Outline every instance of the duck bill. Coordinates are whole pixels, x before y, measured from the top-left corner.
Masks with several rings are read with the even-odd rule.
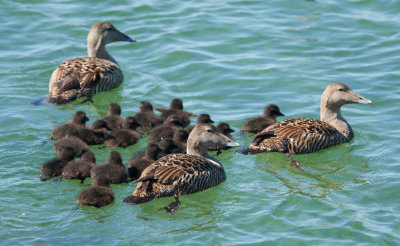
[[[132,42],[136,42],[136,39],[132,37],[132,38],[127,35],[123,33],[118,31],[119,33],[118,41]]]
[[[373,101],[369,100],[362,96],[358,94],[353,92],[353,96],[354,98],[353,102],[355,103],[364,104],[371,104],[372,102]]]

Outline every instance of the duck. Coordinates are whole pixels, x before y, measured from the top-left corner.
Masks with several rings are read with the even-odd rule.
[[[189,136],[187,147],[187,154],[180,153],[167,155],[161,158],[146,168],[136,182],[138,183],[136,188],[132,195],[124,199],[124,202],[136,204],[144,203],[162,197],[176,197],[202,191],[215,186],[226,180],[226,174],[223,165],[214,157],[207,153],[207,147],[223,145],[235,147],[240,145],[214,130],[212,126],[208,124],[197,124]]]
[[[92,180],[92,185],[84,190],[79,194],[76,202],[80,206],[93,206],[99,208],[107,205],[113,202],[115,198],[114,197],[114,193],[110,185],[110,179],[106,176],[100,176]]]
[[[276,117],[281,116],[285,116],[282,112],[281,114],[280,108],[275,104],[268,104],[264,109],[264,115],[259,117],[253,118],[248,120],[241,126],[240,130],[243,132],[258,133],[266,128],[271,125],[277,123]]]
[[[68,129],[75,128],[85,128],[86,126],[86,122],[90,120],[89,119],[84,111],[77,111],[74,115],[71,121],[65,124],[63,124],[54,129],[51,134],[51,139],[54,140],[58,140],[64,138],[66,134]]]
[[[56,153],[61,154],[62,150],[68,147],[69,147],[73,148],[77,156],[79,157],[89,150],[88,146],[84,141],[79,138],[79,130],[75,128],[67,129],[67,133],[65,137],[57,141],[54,145],[54,149]]]
[[[56,69],[52,73],[49,83],[49,103],[60,104],[65,104],[84,96],[89,97],[96,93],[103,91],[110,90],[119,86],[123,80],[123,74],[117,62],[107,51],[105,47],[108,43],[119,41],[136,42],[136,40],[123,33],[118,30],[109,22],[103,22],[93,25],[88,35],[87,44],[88,57],[77,57],[65,61]]]
[[[127,181],[128,174],[127,170],[123,164],[122,162],[122,158],[119,152],[113,150],[110,154],[106,163],[99,165],[96,166],[91,169],[91,176],[92,180],[99,176],[108,176],[112,184],[118,184],[123,183]]]
[[[48,179],[62,175],[63,168],[67,165],[68,162],[73,160],[76,156],[76,154],[73,148],[71,147],[67,147],[63,149],[62,149],[59,156],[52,159],[48,161],[41,165],[40,170],[40,178],[42,181],[46,181]]]
[[[133,158],[128,161],[126,165],[128,170],[128,177],[134,179],[135,179],[139,178],[143,170],[149,166],[151,164],[157,160],[159,151],[160,149],[158,145],[156,144],[150,144],[146,147],[143,158]]]
[[[159,150],[157,159],[173,153],[179,153],[179,150],[181,150],[181,146],[177,145],[173,139],[169,138],[162,138],[159,144],[159,146],[160,150]]]
[[[341,108],[343,105],[356,103],[361,104],[371,104],[371,101],[352,91],[350,87],[342,83],[332,83],[326,87],[321,97],[320,112],[320,119],[306,118],[295,118],[287,119],[269,126],[259,133],[254,135],[254,139],[249,147],[237,150],[238,153],[245,154],[255,154],[263,152],[282,152],[289,156],[296,154],[305,154],[315,152],[335,145],[349,142],[353,138],[354,134],[350,124],[342,117]],[[296,162],[291,161],[292,165],[298,167]]]
[[[104,143],[105,139],[108,135],[108,133],[112,130],[107,124],[105,121],[100,119],[101,120],[97,120],[92,124],[91,128],[87,127],[78,128],[79,136],[79,138],[89,145],[96,145]]]
[[[80,179],[82,184],[86,178],[90,177],[90,172],[92,168],[96,166],[96,159],[94,153],[90,151],[86,151],[82,156],[80,160],[73,160],[69,161],[62,171],[62,178],[67,179]]]
[[[165,108],[156,107],[156,110],[160,112],[161,112],[161,117],[164,121],[171,115],[175,115],[179,117],[186,125],[189,125],[190,121],[190,119],[189,117],[193,116],[197,116],[197,114],[192,112],[184,111],[183,106],[183,102],[181,99],[177,98],[176,98],[171,101],[169,109]]]
[[[156,143],[160,142],[162,138],[173,138],[173,137],[175,130],[181,129],[185,127],[186,125],[181,119],[181,118],[176,115],[170,115],[164,122],[163,124],[156,127],[150,130],[146,139],[146,141],[152,143]]]
[[[173,153],[186,153],[187,143],[187,139],[188,141],[189,134],[186,130],[182,129],[179,129],[174,132],[173,139],[172,139],[175,144],[181,148],[176,148],[174,151],[173,149]]]
[[[136,130],[137,127],[142,125],[138,123],[134,117],[127,117],[124,121],[121,129],[117,129],[117,130],[111,132],[111,134],[107,137],[106,144],[107,147],[121,147],[125,148],[127,147],[135,144],[140,140],[141,136]]]
[[[139,127],[138,130],[143,131],[147,131],[155,127],[163,124],[163,122],[162,118],[158,115],[154,113],[153,109],[153,105],[148,101],[142,101],[140,104],[140,111],[133,116],[141,125],[142,123],[142,127]]]
[[[214,122],[211,118],[209,114],[200,114],[197,119],[197,124],[201,124],[205,123],[209,124],[213,124]],[[194,126],[190,126],[184,129],[190,134],[191,131],[193,130]]]
[[[119,104],[117,103],[111,103],[109,106],[107,115],[101,119],[106,122],[108,126],[109,127],[113,130],[116,130],[121,128],[125,118],[121,117],[121,108]]]
[[[229,127],[231,126],[227,123],[223,122],[217,125],[216,130],[224,135],[233,141],[236,141],[232,135],[230,134],[234,132],[234,130]],[[218,151],[222,149],[225,150],[230,148],[232,147],[224,146],[221,146],[217,147],[212,147],[207,150],[212,151]],[[220,152],[217,153],[220,154]]]

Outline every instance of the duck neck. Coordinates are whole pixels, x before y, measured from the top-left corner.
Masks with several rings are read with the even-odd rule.
[[[339,107],[327,107],[326,103],[321,103],[320,116],[320,120],[325,122],[332,126],[340,132],[343,136],[349,140],[353,138],[353,131],[351,127],[348,123],[343,117],[341,113],[341,109],[339,105]]]
[[[105,44],[99,39],[96,40],[88,39],[87,49],[88,51],[88,56],[90,57],[94,57],[107,60],[112,62],[118,65],[118,64],[115,60],[107,51],[105,47]]]
[[[192,155],[201,156],[211,160],[215,162],[221,166],[223,168],[222,164],[214,157],[209,154],[206,148],[194,148],[188,144],[187,147],[187,154]]]

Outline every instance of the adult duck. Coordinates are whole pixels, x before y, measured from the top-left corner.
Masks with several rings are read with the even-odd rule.
[[[125,199],[124,202],[138,204],[147,202],[160,197],[167,197],[172,196],[176,197],[201,191],[217,185],[227,179],[223,165],[214,157],[208,154],[207,148],[215,145],[238,146],[238,143],[232,141],[225,136],[219,133],[210,124],[200,124],[195,126],[188,139],[187,150],[187,154],[170,154],[158,160],[145,169],[138,180],[138,184],[133,194]]]
[[[94,25],[91,29],[88,36],[87,43],[88,57],[77,57],[64,61],[52,74],[49,84],[49,103],[65,104],[83,96],[89,96],[102,91],[110,90],[119,86],[123,80],[123,74],[117,62],[107,51],[105,46],[111,42],[120,41],[135,42],[135,39],[131,38],[125,34],[119,31],[109,22],[103,22]]]
[[[281,121],[268,127],[256,135],[251,145],[247,148],[236,150],[242,154],[254,154],[262,152],[281,152],[285,153],[289,156],[292,154],[303,154],[315,152],[335,145],[348,142],[353,138],[354,134],[352,129],[348,122],[344,119],[341,113],[341,107],[346,104],[358,103],[363,104],[370,104],[372,102],[354,92],[346,85],[342,83],[334,83],[327,86],[321,97],[320,116],[320,120],[309,118],[294,118]],[[301,169],[296,161],[291,161],[291,164]]]

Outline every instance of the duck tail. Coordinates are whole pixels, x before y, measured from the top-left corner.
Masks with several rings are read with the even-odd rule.
[[[132,204],[139,204],[148,202],[154,200],[154,197],[144,197],[134,196],[130,196],[126,198],[122,201],[124,202]]]
[[[264,150],[252,149],[248,147],[244,148],[242,148],[235,151],[235,152],[245,155],[249,155],[265,152]]]

